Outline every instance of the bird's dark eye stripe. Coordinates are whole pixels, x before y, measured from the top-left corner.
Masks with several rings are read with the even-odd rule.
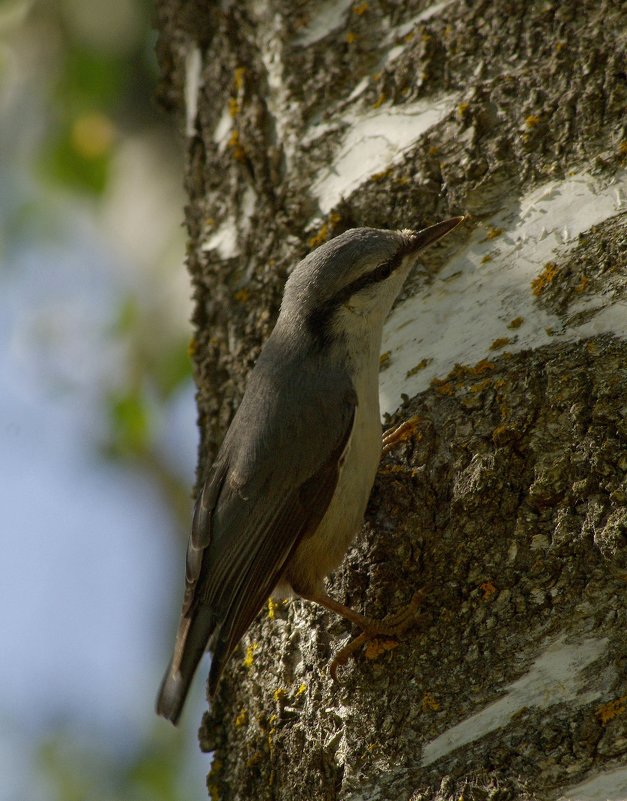
[[[315,340],[324,345],[332,335],[329,323],[335,311],[356,293],[369,285],[380,282],[388,278],[401,263],[404,255],[402,250],[389,260],[368,273],[360,277],[343,288],[327,301],[308,316],[308,325]]]
[[[382,281],[389,277],[400,264],[403,257],[403,253],[397,253],[393,258],[382,264],[370,272],[360,277],[340,290],[329,302],[334,306],[338,306],[345,302],[357,292],[369,285]]]

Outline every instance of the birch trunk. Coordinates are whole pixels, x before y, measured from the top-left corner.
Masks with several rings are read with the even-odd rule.
[[[450,2],[254,2],[222,3],[158,0],[161,101],[176,113],[186,144],[188,263],[196,298],[194,352],[202,440],[198,476],[201,481],[243,393],[245,378],[276,318],[283,284],[292,266],[313,247],[351,226],[420,227],[459,212],[472,215],[464,229],[425,255],[385,327],[380,396],[388,421],[414,418],[413,434],[381,464],[362,533],[329,584],[331,595],[378,617],[407,603],[417,587],[430,584],[423,625],[395,647],[358,655],[334,686],[327,672],[328,659],[352,634],[346,623],[300,600],[262,612],[232,660],[213,708],[204,717],[199,743],[215,753],[208,785],[212,799],[444,801],[451,799],[627,799],[627,588],[626,257],[626,4],[615,0]]]

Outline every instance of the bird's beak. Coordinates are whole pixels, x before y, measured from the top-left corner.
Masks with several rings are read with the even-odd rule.
[[[409,238],[408,252],[412,253],[425,248],[443,237],[455,228],[466,219],[464,216],[458,216],[443,221],[419,231],[412,232]]]

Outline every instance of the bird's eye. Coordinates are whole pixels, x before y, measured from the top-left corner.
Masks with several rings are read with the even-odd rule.
[[[376,273],[376,280],[384,280],[388,278],[391,274],[393,270],[393,266],[392,262],[387,262],[377,268]]]

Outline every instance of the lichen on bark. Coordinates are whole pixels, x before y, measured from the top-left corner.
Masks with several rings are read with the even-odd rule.
[[[429,389],[407,399],[394,418],[416,417],[413,436],[381,463],[363,531],[330,584],[330,593],[359,610],[380,616],[406,603],[417,587],[430,583],[422,625],[394,647],[350,662],[334,686],[325,670],[330,656],[351,634],[345,623],[298,599],[262,612],[235,655],[199,735],[202,747],[216,752],[208,782],[212,797],[228,799],[413,799],[558,798],[579,782],[616,774],[627,758],[624,616],[626,532],[625,329],[577,340],[576,327],[625,295],[625,228],[618,189],[617,214],[595,226],[533,277],[536,308],[550,310],[574,336],[530,351],[508,353],[506,338],[491,352],[438,376]],[[242,395],[246,375],[277,314],[283,284],[292,266],[313,246],[351,226],[409,227],[461,212],[473,214],[469,229],[537,187],[576,171],[607,177],[621,175],[627,153],[624,8],[611,0],[564,3],[503,0],[436,4],[379,2],[320,4],[312,1],[224,4],[158,0],[162,104],[176,114],[182,131],[191,126],[184,100],[190,49],[199,48],[202,66],[192,135],[186,136],[188,261],[195,299],[193,346],[201,436],[198,477],[201,481]],[[358,118],[450,97],[447,113],[368,180],[342,194],[330,210],[320,210],[313,187]],[[426,278],[419,270],[407,283],[406,294],[421,296]],[[451,250],[443,249],[426,264],[435,275]],[[416,353],[416,369],[425,364],[432,354]],[[224,230],[233,237],[230,248],[218,242]],[[338,22],[324,33],[325,12]]]

